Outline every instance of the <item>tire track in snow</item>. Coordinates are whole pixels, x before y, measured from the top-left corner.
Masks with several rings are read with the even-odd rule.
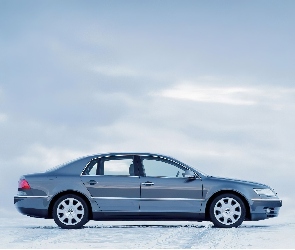
[[[231,228],[227,229],[217,228],[213,227],[209,228],[205,235],[204,235],[198,239],[198,243],[194,244],[191,248],[216,248],[220,249],[225,248],[239,248],[239,245],[240,229],[236,228]]]
[[[196,236],[198,238],[203,236],[207,234],[208,230],[210,230],[210,226],[199,225],[180,225],[178,226],[174,226],[169,228],[163,227],[157,228],[160,229],[153,233],[153,238],[148,242],[143,242],[134,246],[136,248],[191,248],[192,244],[195,240]]]

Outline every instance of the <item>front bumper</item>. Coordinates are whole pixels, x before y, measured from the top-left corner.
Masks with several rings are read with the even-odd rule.
[[[261,199],[257,198],[259,199],[252,199],[251,212],[251,220],[253,221],[262,220],[270,218],[277,217],[279,213],[280,208],[282,205],[282,200],[278,199]]]
[[[14,196],[14,203],[16,207],[19,212],[28,216],[40,218],[49,218],[48,212],[49,202],[49,197],[47,196]]]

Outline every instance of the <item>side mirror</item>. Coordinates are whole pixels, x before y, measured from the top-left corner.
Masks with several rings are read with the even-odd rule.
[[[185,173],[183,173],[183,177],[190,178],[195,178],[195,173],[193,171],[189,170],[185,170]]]

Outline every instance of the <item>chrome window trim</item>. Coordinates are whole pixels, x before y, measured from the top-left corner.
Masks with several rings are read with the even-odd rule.
[[[80,175],[81,176],[91,176],[89,175],[83,175],[84,172],[88,165],[92,160],[99,159],[106,157],[117,156],[132,156],[136,155],[140,157],[144,156],[142,157],[150,156],[154,158],[157,158],[166,159],[179,165],[189,170],[193,171],[196,177],[196,179],[198,179],[202,180],[202,178],[198,172],[193,168],[186,164],[178,160],[168,156],[164,156],[160,155],[152,154],[130,153],[125,153],[127,154],[121,153],[117,153],[119,154],[110,155],[112,154],[102,155],[97,155],[92,158],[86,165],[83,169]],[[96,176],[98,175],[94,175],[92,176]]]
[[[137,176],[123,175],[86,175],[80,174],[81,177],[97,177],[108,176],[117,177],[115,176],[122,177],[135,177],[139,178],[141,176]]]
[[[167,179],[168,178],[183,179],[187,179],[189,177],[175,177],[171,176],[173,177],[166,176],[168,177],[164,176],[159,177],[157,176],[138,176],[122,175],[83,175],[81,172],[80,176],[83,177],[104,177],[102,176],[110,177],[108,176],[117,177],[132,177],[141,178],[139,177],[146,178],[163,178]],[[201,180],[202,178],[196,175],[195,176],[196,179],[200,179]]]

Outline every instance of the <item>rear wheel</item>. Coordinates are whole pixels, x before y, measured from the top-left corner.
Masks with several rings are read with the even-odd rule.
[[[68,194],[59,198],[55,203],[53,207],[53,217],[56,224],[62,228],[67,229],[78,229],[80,228],[88,222],[88,216],[89,212],[88,211],[88,207],[85,201],[80,197],[76,195],[72,194]]]
[[[220,195],[214,199],[210,206],[210,216],[211,220],[216,227],[226,228],[237,227],[242,224],[245,218],[246,211],[244,202],[236,195],[232,194],[222,194]]]

